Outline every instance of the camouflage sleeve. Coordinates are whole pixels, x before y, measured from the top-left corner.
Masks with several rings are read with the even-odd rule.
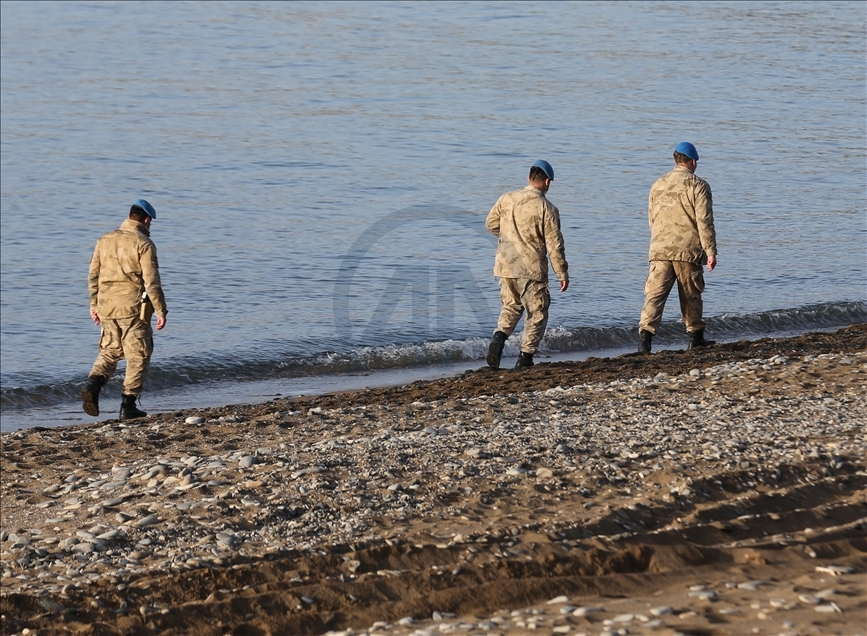
[[[696,220],[701,246],[705,253],[709,256],[716,256],[717,250],[715,230],[712,205],[712,193],[709,184],[703,182],[696,192],[695,206]]]
[[[486,219],[485,226],[487,230],[499,238],[500,230],[500,205],[501,197],[492,208]]]
[[[156,248],[152,242],[146,242],[141,257],[141,269],[144,286],[150,300],[154,308],[154,313],[158,316],[165,316],[168,311],[163,290],[162,291]]]
[[[647,215],[649,225],[652,229],[651,215],[653,207],[653,199],[654,189],[652,186],[648,195],[648,204],[647,211],[648,209]]]
[[[547,250],[551,261],[552,267],[557,277],[561,281],[569,281],[568,264],[565,257],[565,247],[560,225],[559,209],[552,205],[550,209],[545,211],[544,223],[545,241]]]
[[[91,259],[88,278],[88,283],[90,302],[90,311],[96,311],[98,304],[99,278],[100,270],[99,244],[97,244]]]

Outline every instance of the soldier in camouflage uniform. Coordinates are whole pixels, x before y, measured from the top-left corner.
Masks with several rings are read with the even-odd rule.
[[[495,261],[494,275],[500,277],[502,307],[497,327],[490,345],[486,360],[489,366],[498,369],[506,339],[512,334],[525,310],[526,315],[519,357],[515,369],[533,366],[533,356],[545,332],[550,302],[548,283],[548,254],[562,291],[566,291],[569,284],[568,271],[558,209],[545,196],[554,177],[553,169],[547,161],[539,160],[531,167],[527,187],[502,195],[487,216],[486,228],[499,238]]]
[[[702,318],[703,309],[702,296],[705,287],[702,265],[707,265],[708,271],[713,271],[717,263],[717,249],[712,206],[712,193],[708,183],[694,174],[699,158],[695,145],[682,141],[674,150],[675,168],[657,180],[651,187],[648,206],[651,241],[649,253],[650,269],[645,288],[645,301],[639,324],[639,353],[650,353],[652,338],[660,324],[665,303],[672,286],[677,283],[681,312],[690,340],[688,349],[715,344],[704,338],[705,323]]]
[[[101,327],[99,352],[82,395],[83,409],[88,415],[99,416],[98,398],[101,389],[114,372],[119,361],[125,358],[127,362],[120,415],[121,420],[143,417],[147,414],[136,407],[136,399],[140,397],[153,350],[153,332],[150,321],[153,314],[157,314],[156,327],[159,331],[165,326],[167,309],[160,279],[156,248],[150,237],[149,228],[156,215],[154,208],[141,198],[132,205],[128,217],[118,230],[106,234],[99,239],[92,257],[89,273],[90,315],[95,324]]]

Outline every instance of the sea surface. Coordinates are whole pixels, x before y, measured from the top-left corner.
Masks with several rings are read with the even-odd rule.
[[[484,217],[501,193],[524,186],[530,163],[545,157],[556,169],[549,197],[560,209],[572,281],[567,293],[555,292],[541,358],[562,359],[634,350],[647,266],[646,194],[652,182],[672,167],[671,151],[678,141],[691,140],[702,155],[697,172],[713,186],[720,266],[706,277],[707,336],[727,340],[830,329],[867,320],[867,13],[864,2],[357,2],[80,2],[2,2],[1,224],[0,364],[2,430],[95,421],[79,411],[78,396],[97,351],[99,331],[88,318],[87,269],[96,239],[119,226],[133,201],[146,197],[158,211],[152,227],[169,307],[167,327],[155,335],[155,355],[141,406],[150,412],[412,380],[480,366],[500,307],[492,272],[495,239],[484,231]],[[673,293],[656,346],[682,347],[686,340]],[[103,419],[115,417],[122,381],[117,374],[103,394]],[[517,336],[505,353],[517,356]]]

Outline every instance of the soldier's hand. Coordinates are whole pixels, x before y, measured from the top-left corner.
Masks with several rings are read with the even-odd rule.
[[[101,321],[96,311],[90,311],[90,316],[93,321],[95,325],[99,326],[101,322]]]
[[[717,263],[717,259],[715,255],[711,256],[708,256],[707,261],[707,266],[708,272],[709,272],[713,271]]]
[[[561,293],[566,291],[567,290],[569,285],[569,281],[567,280],[563,280],[561,281],[560,282],[560,287]]]
[[[166,323],[166,317],[164,316],[157,316],[156,325],[156,329],[161,331],[164,327]]]

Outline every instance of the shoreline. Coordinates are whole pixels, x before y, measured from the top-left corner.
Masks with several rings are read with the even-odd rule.
[[[474,371],[485,361],[478,359],[446,364],[422,365],[383,370],[232,382],[216,382],[192,386],[188,389],[167,394],[158,392],[145,394],[144,410],[153,416],[174,412],[259,404],[276,398],[290,399],[332,394],[346,394],[370,389],[389,388],[442,379],[456,377],[468,371]],[[101,415],[93,418],[82,413],[80,398],[61,405],[4,410],[1,434],[36,427],[63,427],[95,424],[113,419],[112,415],[119,404],[119,393],[104,390],[100,402],[105,407]],[[589,357],[615,357],[632,351],[633,347],[592,350],[588,352],[556,353],[537,358],[539,363],[549,363],[557,361],[581,361]],[[503,369],[511,368],[517,357],[503,357]]]
[[[626,628],[629,634],[863,634],[867,601],[867,443],[862,432],[867,416],[867,324],[833,332],[723,344],[705,350],[542,364],[522,373],[481,369],[453,377],[400,386],[154,415],[140,420],[2,433],[2,634],[81,634],[282,634],[587,633]]]
[[[259,404],[276,398],[283,399],[308,398],[319,395],[342,394],[408,385],[457,377],[467,372],[484,371],[484,360],[480,358],[456,362],[332,374],[274,378],[258,380],[210,381],[170,391],[162,390],[147,391],[141,404],[145,411],[154,416],[173,412]],[[8,406],[0,411],[0,434],[38,427],[48,428],[95,424],[114,419],[120,399],[119,388],[102,390],[102,414],[95,418],[84,415],[77,392],[72,400],[52,405],[21,407]],[[635,352],[635,344],[577,351],[540,353],[536,360],[537,364],[568,363],[583,362],[588,359],[617,359]],[[741,342],[788,340],[810,334],[834,333],[846,325],[809,330],[799,330],[749,336],[740,340],[725,338],[718,340],[722,347]],[[686,353],[676,347],[685,345],[683,340],[663,339],[655,344],[655,352]],[[517,357],[504,356],[501,371],[509,371]],[[122,380],[122,370],[114,380]]]

